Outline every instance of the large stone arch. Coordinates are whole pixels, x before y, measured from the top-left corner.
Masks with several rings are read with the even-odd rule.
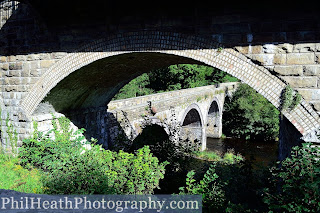
[[[276,107],[280,108],[280,99],[281,93],[286,84],[277,77],[269,72],[265,67],[256,64],[242,54],[232,49],[221,49],[218,44],[214,43],[209,39],[205,39],[198,36],[169,32],[147,31],[142,32],[135,32],[113,35],[89,43],[81,48],[76,52],[68,54],[50,67],[33,86],[21,103],[21,105],[27,116],[31,115],[39,104],[48,93],[53,88],[63,79],[80,68],[100,59],[121,54],[137,52],[152,52],[176,55],[192,59],[217,68],[230,74],[236,77],[260,93]],[[289,112],[283,112],[284,115],[305,138],[311,137],[311,135],[319,126],[319,116],[303,99],[298,106],[293,110]]]
[[[181,118],[180,123],[181,129],[180,133],[180,137],[183,139],[189,139],[192,141],[196,140],[196,139],[200,141],[201,145],[201,150],[205,150],[206,148],[206,136],[203,115],[199,106],[195,103],[194,103],[187,107],[187,108],[184,112]]]

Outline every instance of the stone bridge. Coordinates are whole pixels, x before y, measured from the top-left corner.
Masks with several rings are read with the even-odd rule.
[[[297,141],[301,137],[307,141],[318,141],[320,100],[320,60],[319,13],[316,8],[310,5],[306,6],[293,2],[288,5],[283,5],[278,1],[270,1],[262,6],[259,1],[243,6],[243,2],[233,3],[222,1],[217,2],[212,6],[203,1],[198,1],[194,4],[181,4],[165,0],[157,5],[141,5],[134,1],[124,6],[121,1],[98,1],[100,0],[70,2],[60,0],[48,1],[28,0],[14,1],[6,0],[0,2],[0,49],[1,93],[0,99],[3,120],[8,114],[11,122],[17,130],[21,140],[30,134],[32,117],[51,110],[68,115],[74,120],[84,119],[76,125],[86,126],[84,117],[91,115],[91,123],[98,123],[97,111],[106,107],[113,96],[122,86],[135,77],[150,70],[181,63],[202,64],[215,67],[236,77],[253,88],[265,97],[278,109],[281,105],[281,94],[287,83],[304,97],[295,110],[283,112],[280,139],[282,146],[292,147],[291,141]],[[4,143],[6,136],[6,127],[3,121],[1,139]]]
[[[107,130],[110,142],[106,144],[113,144],[117,142],[116,139],[121,134],[125,134],[125,137],[133,141],[142,131],[145,126],[154,124],[163,127],[167,134],[172,137],[178,137],[181,139],[188,139],[193,142],[196,140],[200,142],[203,150],[206,148],[206,137],[220,138],[222,134],[222,116],[224,101],[226,95],[231,96],[238,83],[224,83],[217,86],[208,86],[162,93],[114,101],[111,101],[108,105],[108,126]]]

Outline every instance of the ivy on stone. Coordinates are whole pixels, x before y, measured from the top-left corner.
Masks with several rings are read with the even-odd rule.
[[[280,111],[292,110],[296,107],[297,107],[300,102],[301,102],[302,98],[302,97],[297,91],[293,91],[293,90],[290,85],[286,85],[286,86],[283,91],[281,97],[281,102]]]

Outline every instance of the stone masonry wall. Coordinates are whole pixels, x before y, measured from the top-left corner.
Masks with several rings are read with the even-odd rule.
[[[320,43],[300,43],[296,44],[286,43],[280,43],[278,44],[252,45],[241,47],[235,47],[238,51],[244,54],[249,58],[259,63],[270,70],[273,73],[289,84],[301,94],[305,100],[311,104],[319,114],[320,108],[320,57]],[[251,36],[250,39],[254,39]]]

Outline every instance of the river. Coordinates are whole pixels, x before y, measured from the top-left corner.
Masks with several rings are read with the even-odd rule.
[[[212,151],[218,153],[222,155],[229,150],[233,149],[235,154],[240,154],[247,160],[251,160],[253,169],[260,169],[263,167],[265,168],[277,161],[278,153],[278,142],[274,141],[247,141],[239,139],[228,138],[220,139],[207,138],[207,151]],[[188,169],[180,173],[166,174],[164,180],[160,181],[160,185],[161,189],[155,190],[155,193],[164,194],[178,193],[179,192],[178,188],[185,185],[186,173],[191,170],[195,170],[198,175],[203,174],[208,168],[208,166],[212,163],[207,161],[194,158],[184,164]]]
[[[221,139],[207,138],[207,151],[219,152],[220,154],[224,154],[228,149],[233,149],[236,154],[238,153],[242,155],[246,159],[253,159],[254,163],[261,164],[266,166],[273,162],[277,160],[278,156],[278,142],[274,141],[248,141],[240,139],[228,138]]]

